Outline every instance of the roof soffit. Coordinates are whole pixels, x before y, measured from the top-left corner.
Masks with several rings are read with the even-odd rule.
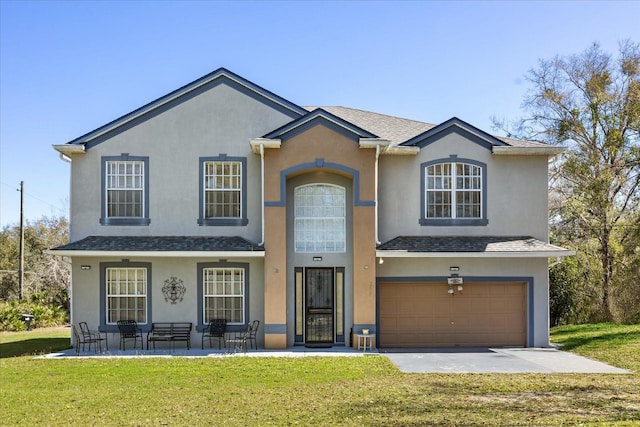
[[[71,141],[66,144],[86,144],[87,148],[94,146],[167,110],[221,84],[225,84],[277,110],[293,119],[307,113],[305,109],[251,82],[224,68],[220,68],[141,107]]]

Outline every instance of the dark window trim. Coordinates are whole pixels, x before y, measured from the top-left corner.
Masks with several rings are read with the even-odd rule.
[[[100,262],[100,320],[99,331],[106,332],[117,333],[118,329],[117,325],[107,324],[106,320],[107,314],[107,309],[106,305],[107,297],[106,270],[109,268],[146,268],[147,272],[147,299],[146,303],[147,317],[147,324],[139,324],[140,329],[145,332],[149,330],[152,322],[152,278],[152,264],[148,262],[133,262],[123,261],[121,262]]]
[[[119,156],[101,156],[101,213],[100,224],[108,226],[147,226],[150,224],[149,211],[149,156],[131,156],[127,153],[123,153]],[[144,204],[143,217],[137,218],[130,218],[122,217],[112,218],[107,216],[107,205],[106,201],[107,197],[106,184],[106,164],[110,161],[142,161],[144,164]]]
[[[244,286],[244,315],[245,323],[250,322],[249,313],[250,280],[249,275],[250,272],[249,263],[217,262],[206,262],[202,263],[197,263],[197,320],[196,331],[201,332],[209,325],[204,323],[204,315],[203,310],[204,306],[203,275],[203,270],[206,268],[243,268],[245,281]],[[246,325],[237,325],[231,324],[227,326],[227,332],[238,332],[243,330]]]
[[[422,226],[485,226],[488,224],[487,209],[487,165],[482,162],[470,159],[460,158],[456,155],[450,155],[450,158],[443,158],[429,161],[421,164],[420,177],[421,181],[420,186],[421,195],[420,196],[420,215],[419,224]],[[426,185],[425,180],[427,167],[442,163],[465,163],[480,167],[482,176],[482,207],[481,218],[426,218]]]
[[[199,157],[199,216],[197,223],[201,226],[245,226],[248,224],[247,211],[247,157],[231,157],[224,154],[219,154],[218,156],[208,157]],[[226,162],[240,162],[242,170],[241,175],[242,182],[241,189],[242,193],[241,198],[241,218],[206,218],[204,215],[204,163],[213,161]]]

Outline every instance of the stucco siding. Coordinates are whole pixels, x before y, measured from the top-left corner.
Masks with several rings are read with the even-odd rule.
[[[547,193],[547,156],[496,156],[488,149],[466,139],[460,135],[453,133],[424,147],[417,156],[381,156],[380,161],[379,206],[380,238],[383,242],[401,235],[527,235],[544,241],[548,240]],[[454,159],[451,155],[463,162],[466,159],[486,164],[486,184],[487,224],[474,226],[425,226],[418,224],[422,210],[421,201],[422,184],[421,175],[421,165],[429,161]]]
[[[155,322],[193,322],[191,338],[193,346],[200,345],[201,333],[196,330],[198,323],[198,284],[197,277],[198,263],[217,263],[220,259],[200,258],[133,258],[128,261],[133,264],[142,262],[150,264],[151,281],[148,285],[151,297],[150,311],[147,315],[148,323]],[[122,257],[74,257],[72,267],[73,282],[71,295],[72,303],[71,321],[75,324],[82,321],[87,322],[91,329],[104,328],[100,304],[104,303],[104,297],[100,296],[104,291],[100,278],[101,263],[121,263]],[[262,259],[250,259],[237,258],[227,259],[227,263],[239,263],[249,265],[249,277],[245,279],[249,289],[245,296],[248,300],[247,322],[257,319],[264,323],[265,292],[264,281],[264,264]],[[182,281],[186,289],[183,299],[175,304],[165,300],[162,290],[165,281],[175,276]],[[119,337],[116,331],[108,333],[109,347],[118,348]],[[263,346],[264,339],[263,328],[260,328],[258,341]],[[88,266],[91,270],[83,270],[81,266]]]
[[[238,235],[256,241],[260,238],[261,211],[260,198],[260,158],[251,152],[249,139],[267,132],[289,121],[289,117],[222,83],[215,87],[88,149],[86,155],[74,156],[71,177],[71,205],[72,240],[78,240],[89,235]],[[149,158],[149,212],[150,224],[146,226],[104,226],[99,223],[101,215],[101,160],[103,156],[118,156],[125,152],[132,156],[143,156]],[[225,154],[231,157],[244,157],[247,161],[247,211],[248,225],[243,227],[217,227],[199,226],[199,158]]]

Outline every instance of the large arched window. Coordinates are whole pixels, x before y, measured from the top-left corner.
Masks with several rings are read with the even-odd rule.
[[[328,184],[311,184],[295,188],[294,207],[295,246],[296,252],[346,252],[346,224],[345,187]]]
[[[487,225],[486,210],[486,169],[482,163],[453,157],[450,161],[434,161],[423,165],[423,208],[420,221],[422,225]]]

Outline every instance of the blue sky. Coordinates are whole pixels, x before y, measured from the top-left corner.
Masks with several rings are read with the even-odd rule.
[[[50,145],[63,144],[222,66],[299,105],[341,105],[440,124],[454,115],[486,131],[491,131],[491,116],[514,120],[522,115],[520,105],[529,86],[523,76],[542,59],[582,52],[596,40],[604,50],[615,54],[620,39],[640,40],[640,1],[615,2],[581,1],[560,2],[508,1],[314,2],[238,2],[12,1],[0,0],[0,226],[5,227],[19,222],[19,181],[25,181],[25,217],[33,221],[44,215],[68,215],[69,165],[60,160]]]

